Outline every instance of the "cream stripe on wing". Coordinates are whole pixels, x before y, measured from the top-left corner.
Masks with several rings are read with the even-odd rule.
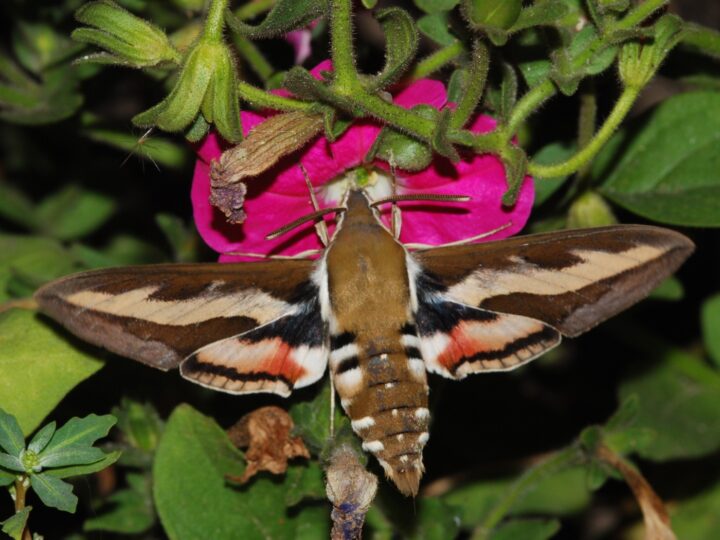
[[[520,293],[543,295],[555,295],[578,291],[588,285],[611,277],[646,263],[661,256],[666,253],[666,249],[645,245],[634,247],[622,252],[616,253],[588,250],[576,250],[569,252],[583,261],[563,269],[543,269],[529,262],[517,262],[516,266],[509,269],[480,268],[465,280],[449,288],[445,296],[466,304],[477,305],[487,298],[493,296]]]
[[[200,323],[214,318],[243,316],[252,318],[263,324],[282,314],[288,313],[293,309],[291,305],[257,289],[249,289],[239,292],[203,297],[202,295],[182,300],[162,300],[148,298],[161,288],[158,286],[149,286],[117,294],[92,291],[79,291],[63,297],[64,301],[76,306],[116,316],[138,318],[154,323],[175,326],[182,326]]]

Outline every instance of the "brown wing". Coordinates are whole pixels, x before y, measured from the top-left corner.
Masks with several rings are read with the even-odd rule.
[[[446,299],[498,312],[522,315],[544,321],[569,336],[576,336],[641,300],[664,279],[672,274],[693,251],[694,245],[688,238],[674,231],[657,227],[634,225],[621,225],[608,227],[562,231],[514,238],[497,242],[431,249],[412,254],[439,292]]]
[[[38,290],[35,297],[42,311],[50,316],[82,339],[121,355],[135,359],[163,370],[177,367],[181,361],[203,346],[247,331],[291,312],[296,298],[307,298],[313,262],[304,260],[288,260],[251,263],[227,264],[171,264],[105,269],[72,275],[47,284]]]

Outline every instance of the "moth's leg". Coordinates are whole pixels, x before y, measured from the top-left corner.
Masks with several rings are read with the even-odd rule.
[[[323,253],[324,249],[309,249],[311,250],[306,250],[293,255],[272,255],[259,253],[245,252],[225,252],[224,255],[241,256],[263,259],[289,260],[296,259],[309,259],[311,256]]]
[[[407,243],[403,244],[406,248],[420,251],[435,248],[456,246],[468,244],[487,237],[506,229],[512,225],[512,221],[494,229],[475,236],[443,244],[435,245],[416,243]]]
[[[391,204],[391,226],[393,237],[397,240],[399,240],[402,227],[402,214],[397,202],[393,201]],[[394,157],[391,150],[390,156],[390,160],[392,191],[393,196],[397,195],[397,181]]]
[[[329,244],[329,234],[325,220],[321,217],[314,225],[317,234],[323,246],[327,247]],[[316,198],[315,192],[305,168],[301,163],[299,166],[302,172],[309,192],[310,198],[314,211],[319,212],[320,208]]]
[[[330,380],[330,384],[331,388],[330,393],[330,437],[333,438],[334,436],[334,415],[335,413],[336,401],[334,383],[333,379],[332,374],[329,374]]]

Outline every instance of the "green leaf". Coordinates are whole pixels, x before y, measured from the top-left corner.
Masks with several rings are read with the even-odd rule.
[[[541,2],[535,2],[534,5],[522,9],[516,21],[509,30],[514,32],[535,26],[551,25],[564,17],[569,11],[568,5],[561,0],[548,0]]]
[[[560,522],[557,520],[545,520],[535,519],[533,520],[515,520],[509,521],[501,525],[490,534],[490,540],[515,540],[519,539],[526,540],[545,540],[554,536],[560,529]]]
[[[602,192],[616,203],[637,214],[664,223],[693,226],[720,226],[720,177],[717,173],[720,168],[720,153],[716,152],[720,139],[720,133],[708,119],[720,116],[720,94],[705,92],[678,94],[658,106],[632,139],[628,141],[616,166],[601,188]]]
[[[130,133],[96,128],[84,130],[83,134],[94,141],[111,146],[127,153],[132,153],[157,165],[177,169],[181,169],[187,165],[190,155],[186,147],[168,139],[157,137],[138,137]]]
[[[73,486],[66,482],[55,477],[42,473],[30,475],[30,482],[33,489],[45,506],[56,508],[64,512],[74,513],[77,506],[78,499],[73,493]]]
[[[85,465],[75,465],[44,470],[43,474],[47,476],[52,476],[58,478],[65,478],[95,473],[106,468],[119,460],[122,453],[119,451],[115,451],[104,455],[104,456],[101,460]]]
[[[405,10],[394,7],[390,7],[377,12],[376,17],[381,25],[386,42],[385,51],[385,65],[381,72],[372,79],[371,90],[382,89],[397,81],[407,69],[415,56],[419,41],[418,32],[413,18]]]
[[[227,475],[240,476],[244,469],[243,455],[229,441],[224,431],[211,419],[202,415],[187,405],[179,405],[169,418],[157,451],[153,471],[155,504],[166,533],[172,540],[205,538],[211,530],[213,538],[273,539],[327,537],[329,533],[328,510],[323,508],[310,508],[287,514],[285,504],[287,484],[261,474],[241,489],[229,486],[225,480]]]
[[[32,229],[36,223],[34,216],[34,205],[20,190],[0,179],[0,216],[14,223],[22,226],[28,229]]]
[[[573,467],[542,477],[521,496],[511,510],[511,515],[534,514],[565,515],[578,511],[590,502],[590,493],[586,481],[586,470],[581,467]],[[481,481],[466,484],[455,489],[442,497],[445,502],[457,509],[462,523],[464,527],[477,527],[503,496],[514,486],[516,478],[506,478],[497,480]]]
[[[1,468],[0,469],[0,487],[8,486],[14,482],[16,478],[16,475]]]
[[[544,165],[548,165],[561,162],[573,155],[575,151],[574,146],[556,142],[545,146],[536,153],[533,157],[533,162]],[[535,199],[534,204],[536,207],[541,205],[549,199],[565,182],[569,178],[569,174],[562,177],[535,179]]]
[[[9,518],[1,522],[2,527],[2,531],[15,540],[22,540],[22,536],[30,513],[32,509],[32,506],[27,506],[16,513]]]
[[[118,425],[129,445],[147,452],[154,452],[164,428],[163,423],[154,407],[148,403],[140,403],[124,397],[119,408],[115,407],[112,412],[118,419]]]
[[[82,465],[94,463],[103,459],[105,455],[103,451],[98,448],[77,446],[70,446],[70,447],[43,452],[40,458],[39,465],[43,467],[63,467],[73,465]]]
[[[450,45],[457,41],[455,37],[449,30],[449,24],[447,16],[441,13],[422,16],[417,22],[417,28],[421,33],[438,44],[444,46]]]
[[[455,538],[459,531],[459,523],[456,518],[456,513],[454,509],[443,500],[439,498],[424,498],[419,501],[419,506],[418,511],[419,519],[414,531],[409,537],[414,540],[442,540]]]
[[[0,371],[3,375],[0,379],[0,401],[5,409],[16,416],[24,434],[31,434],[47,415],[71,389],[97,371],[103,365],[96,358],[78,348],[57,332],[45,324],[33,312],[22,310],[11,310],[0,315]]]
[[[451,10],[458,4],[460,0],[413,0],[416,6],[427,13],[431,14],[445,12]]]
[[[304,26],[313,20],[327,13],[328,7],[326,0],[278,0],[263,21],[257,25],[250,25],[243,22],[227,10],[226,15],[226,21],[232,30],[246,37],[254,39],[274,37]]]
[[[24,472],[25,468],[20,460],[17,456],[4,453],[0,451],[0,467],[1,467],[10,471],[19,472]]]
[[[720,482],[717,482],[707,490],[685,501],[674,501],[671,510],[671,517],[673,529],[678,538],[694,540],[715,540],[720,526],[720,515],[717,511],[720,506]]]
[[[715,294],[704,301],[701,310],[701,322],[703,339],[708,354],[718,367],[720,367],[720,294]]]
[[[152,483],[150,477],[142,474],[132,473],[127,475],[128,488],[116,492],[108,498],[107,503],[98,510],[98,515],[85,521],[83,527],[84,531],[93,531],[98,530],[126,534],[140,534],[149,529],[155,523],[155,514],[152,499]]]
[[[296,431],[313,451],[317,452],[325,447],[327,442],[330,438],[330,413],[331,387],[327,377],[311,401],[296,401],[290,407],[289,412],[296,427]],[[349,420],[336,406],[335,413],[335,429],[337,433],[349,425]]]
[[[93,232],[108,220],[115,211],[115,204],[112,199],[103,195],[85,190],[78,186],[70,185],[65,187],[59,192],[43,200],[36,209],[36,221],[41,233],[62,240],[70,240],[79,238]]]
[[[25,448],[25,442],[22,430],[16,418],[11,414],[0,408],[0,447],[13,456],[17,457]]]
[[[44,282],[72,272],[75,268],[73,258],[55,241],[45,238],[21,235],[6,235],[0,234],[0,303],[9,299],[8,286],[16,275],[31,275],[40,282]]]
[[[656,300],[669,301],[676,301],[681,300],[684,296],[684,288],[682,282],[675,277],[671,276],[663,281],[650,293],[649,298]]]
[[[63,450],[73,447],[87,447],[91,446],[99,439],[106,436],[112,426],[116,423],[117,419],[111,415],[106,415],[100,416],[93,414],[82,418],[74,417],[56,431],[49,443],[41,455],[45,457]]]
[[[56,429],[56,423],[53,421],[42,428],[37,432],[28,445],[28,450],[37,454],[44,450],[54,434]]]
[[[285,483],[287,491],[285,495],[285,505],[289,507],[294,506],[306,500],[322,500],[326,498],[326,491],[324,479],[324,473],[317,461],[310,461],[309,462],[300,464],[293,464],[288,467]]]
[[[155,215],[155,220],[157,225],[161,229],[172,249],[174,260],[178,262],[191,262],[196,260],[196,249],[198,244],[198,240],[195,227],[186,225],[182,219],[171,214],[163,214]]]
[[[651,369],[621,384],[619,392],[621,400],[635,393],[640,400],[636,423],[638,427],[652,429],[656,434],[651,444],[639,448],[638,452],[642,457],[656,461],[699,457],[716,451],[720,446],[720,373],[706,366],[700,359],[681,351],[671,350],[664,354],[660,362]]]

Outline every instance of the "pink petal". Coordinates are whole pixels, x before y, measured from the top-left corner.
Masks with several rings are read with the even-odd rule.
[[[295,52],[295,56],[294,60],[295,64],[301,64],[311,55],[311,34],[310,30],[304,29],[296,30],[290,32],[285,35],[285,40],[293,46]]]

